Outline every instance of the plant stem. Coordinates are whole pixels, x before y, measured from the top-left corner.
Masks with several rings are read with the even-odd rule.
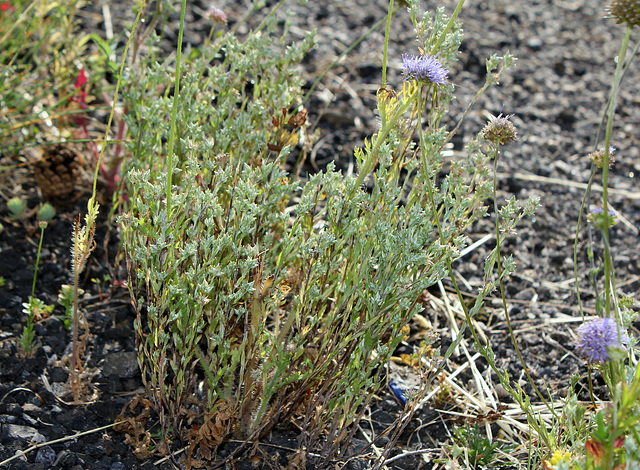
[[[438,42],[434,46],[430,52],[431,56],[439,50],[446,36],[446,35],[453,26],[455,21],[461,10],[466,0],[459,0],[459,1],[449,21],[439,37]]]
[[[496,226],[495,230],[496,240],[496,261],[497,271],[503,309],[509,332],[511,341],[530,384],[537,395],[545,405],[550,412],[557,418],[555,411],[542,394],[539,389],[535,384],[530,374],[520,350],[517,344],[511,323],[506,301],[505,291],[502,273],[501,256],[500,219],[497,201],[497,168],[499,152],[498,143],[496,145],[494,163],[493,192],[493,198]]]
[[[97,162],[93,180],[92,199],[95,199],[97,190],[97,184],[98,176],[103,155],[108,143],[108,138],[109,132],[113,118],[114,117],[116,104],[127,55],[127,52],[131,43],[135,29],[139,22],[147,0],[144,0],[139,10],[124,50],[115,90],[114,97],[105,132],[102,147]]]
[[[38,248],[35,265],[33,281],[32,286],[31,297],[34,297],[35,293],[36,281],[39,263],[43,241],[46,225],[47,224],[43,222],[41,226],[40,225],[41,231],[41,235]]]
[[[76,370],[78,361],[78,330],[79,326],[78,315],[78,297],[79,293],[78,289],[80,265],[80,259],[81,257],[79,245],[81,243],[79,234],[80,226],[80,217],[77,215],[74,232],[73,251],[73,279],[74,291],[73,314],[72,348],[71,367],[71,378],[72,388],[74,392],[74,399],[77,399],[77,387],[78,379]]]
[[[352,44],[341,53],[316,79],[301,101],[304,103],[308,100],[319,84],[330,70],[337,64],[349,53],[371,34],[381,26],[386,19],[382,18]],[[387,61],[383,61],[383,77],[384,75],[384,67]],[[386,39],[385,41],[385,49],[386,47]]]
[[[393,15],[393,10],[394,0],[389,0],[389,6],[386,27],[385,32],[385,36],[383,52],[382,75],[382,86],[385,88],[386,84],[387,55],[388,49],[389,36],[391,20]]]
[[[609,240],[610,232],[609,228],[608,201],[608,175],[611,137],[620,75],[629,42],[632,26],[628,26],[623,39],[616,67],[610,98],[609,107],[607,111],[607,123],[605,137],[602,182],[603,213],[606,221],[602,230],[602,234],[604,239],[604,245],[605,283],[604,287],[605,291],[605,317],[609,317],[611,310],[611,280],[613,269]]]
[[[182,0],[182,1],[177,50],[173,106],[171,114],[170,133],[168,145],[167,156],[168,160],[167,165],[166,207],[168,216],[170,216],[171,208],[172,176],[173,170],[173,150],[175,141],[177,114],[178,105],[179,101],[181,57],[185,16],[186,6],[186,0]]]

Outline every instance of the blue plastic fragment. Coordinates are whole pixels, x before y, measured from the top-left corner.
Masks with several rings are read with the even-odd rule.
[[[407,399],[404,395],[404,391],[392,380],[389,381],[389,386],[391,390],[394,394],[397,399],[404,405],[407,403]]]

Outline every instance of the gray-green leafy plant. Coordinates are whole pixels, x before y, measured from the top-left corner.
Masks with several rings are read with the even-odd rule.
[[[305,113],[299,109],[300,83],[293,69],[311,43],[286,48],[273,39],[273,19],[241,43],[232,35],[223,36],[188,63],[180,91],[172,90],[166,63],[150,62],[146,72],[124,93],[129,101],[129,123],[134,139],[127,180],[128,210],[120,219],[129,272],[129,284],[137,312],[135,326],[143,377],[161,419],[165,440],[170,432],[190,441],[189,458],[211,458],[213,448],[229,435],[246,440],[258,438],[278,423],[295,418],[303,430],[301,438],[308,451],[317,447],[326,459],[343,453],[366,406],[380,386],[385,364],[403,337],[402,329],[422,307],[423,291],[447,275],[465,241],[464,230],[487,211],[484,202],[492,187],[485,145],[477,144],[467,158],[452,162],[450,173],[443,175],[443,148],[454,133],[440,124],[453,93],[453,85],[439,78],[437,82],[408,77],[397,93],[388,84],[378,91],[379,131],[355,152],[360,169],[358,176],[345,177],[332,165],[305,181],[293,181],[284,169],[284,160],[297,140],[282,137],[282,122],[288,122],[296,132]],[[459,25],[440,8],[435,16],[420,14],[415,1],[410,3],[422,46],[443,67],[454,60],[462,37]],[[171,93],[177,93],[175,165],[170,180],[166,172],[165,144],[170,133]],[[508,59],[493,58],[487,69],[490,74],[503,70]]]

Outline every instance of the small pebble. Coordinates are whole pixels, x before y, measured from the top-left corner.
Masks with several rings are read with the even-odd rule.
[[[36,454],[35,461],[36,463],[40,463],[45,464],[49,466],[52,466],[55,460],[56,456],[56,452],[49,446],[45,446],[40,448],[39,448]]]

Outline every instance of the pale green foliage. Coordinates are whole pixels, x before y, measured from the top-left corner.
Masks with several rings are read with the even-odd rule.
[[[231,33],[224,36],[212,45],[202,48],[200,56],[190,62],[182,80],[177,118],[177,133],[174,184],[180,185],[180,169],[184,164],[188,154],[228,154],[234,163],[251,159],[257,161],[268,154],[267,143],[273,143],[272,117],[280,114],[283,108],[289,109],[299,98],[302,83],[294,68],[313,44],[313,35],[309,34],[303,43],[293,46],[276,43],[268,30],[276,26],[274,21],[269,21],[267,32],[253,33],[242,43]],[[168,139],[173,79],[167,62],[158,62],[154,55],[150,55],[123,93],[129,112],[125,119],[134,138],[129,147],[136,157],[126,162],[125,172],[131,168],[150,169],[153,175],[161,174],[165,165],[163,157],[164,146],[163,139]]]
[[[166,200],[163,149],[168,133],[170,80],[164,65],[152,64],[126,93],[131,113],[129,123],[135,138],[128,176],[129,208],[120,220],[129,271],[129,284],[138,315],[135,324],[144,379],[157,409],[166,417],[162,428],[184,436],[186,418],[199,425],[216,423],[221,438],[232,432],[238,437],[253,438],[294,416],[299,419],[310,447],[319,447],[326,459],[343,451],[365,407],[379,387],[384,365],[404,337],[403,328],[421,307],[423,291],[447,275],[449,266],[466,242],[464,230],[487,211],[483,201],[490,192],[488,157],[479,147],[466,159],[454,162],[450,173],[442,175],[442,150],[450,135],[439,123],[452,96],[451,89],[424,89],[408,81],[397,94],[384,87],[377,96],[382,128],[355,153],[361,171],[357,177],[345,177],[332,166],[302,182],[292,181],[282,167],[287,147],[274,156],[266,147],[276,136],[272,117],[282,116],[282,109],[297,108],[300,90],[293,68],[310,42],[299,48],[279,48],[268,34],[253,34],[243,43],[228,35],[190,62],[179,94],[177,162],[169,208]],[[457,25],[447,36],[445,57],[453,57],[459,41]],[[441,12],[436,17],[436,31],[443,32],[447,20]],[[420,124],[421,151],[416,154],[413,137]],[[191,451],[209,445],[192,436]],[[165,97],[153,97],[159,89]]]

